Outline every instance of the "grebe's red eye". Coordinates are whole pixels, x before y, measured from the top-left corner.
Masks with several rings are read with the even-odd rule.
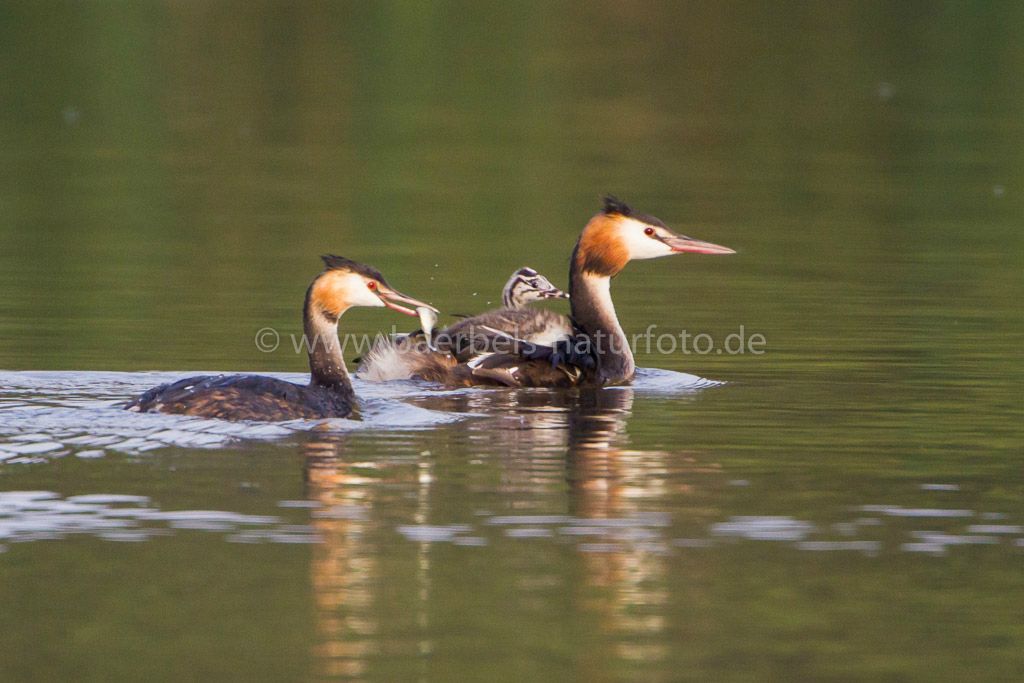
[[[650,227],[646,227],[644,231],[645,235],[650,236],[654,236],[655,232],[654,228]]]
[[[377,283],[374,281],[371,281],[367,282],[367,287],[371,290],[376,290],[377,288]]]

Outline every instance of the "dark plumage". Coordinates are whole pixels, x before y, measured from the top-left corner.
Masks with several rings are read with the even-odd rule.
[[[555,365],[545,360],[526,360],[518,353],[497,353],[482,358],[471,366],[459,365],[452,374],[466,386],[485,385],[532,388],[544,387],[551,388],[570,388],[579,384],[583,373],[577,368],[567,364]]]
[[[321,256],[327,270],[335,270],[353,272],[361,275],[370,280],[374,280],[388,286],[388,284],[386,280],[379,270],[369,265],[353,261],[344,257],[330,254],[326,254]]]
[[[334,417],[348,417],[353,411],[355,397],[349,384],[347,390],[335,390],[315,385],[302,386],[275,378],[256,375],[219,375],[191,377],[151,389],[130,403],[127,409],[142,412],[156,412],[175,413],[230,420],[267,420],[272,421]]]
[[[603,213],[606,215],[619,215],[632,218],[644,224],[653,225],[665,228],[666,224],[656,217],[645,214],[634,213],[633,209],[624,202],[611,195],[606,195],[603,199],[604,204]]]
[[[607,215],[612,215],[617,214],[625,216],[630,216],[633,210],[624,202],[609,194],[603,197],[603,212]]]

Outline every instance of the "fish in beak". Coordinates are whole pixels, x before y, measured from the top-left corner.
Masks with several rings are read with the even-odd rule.
[[[433,332],[438,320],[438,314],[436,310],[432,308],[420,306],[416,309],[421,325],[421,329],[425,338],[428,348],[433,351],[438,350],[433,342]]]

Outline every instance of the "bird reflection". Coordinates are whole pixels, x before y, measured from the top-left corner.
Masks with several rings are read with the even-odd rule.
[[[407,440],[385,457],[378,441],[361,461],[356,435],[321,433],[304,445],[307,496],[320,504],[312,521],[324,543],[314,548],[312,579],[318,626],[317,658],[323,677],[369,678],[374,660],[399,654],[419,660],[435,648],[431,614],[448,613],[445,605],[437,605],[435,584],[452,591],[450,564],[437,564],[438,540],[488,542],[489,548],[462,551],[521,555],[526,543],[487,523],[488,515],[562,515],[589,535],[573,539],[554,528],[551,538],[577,543],[577,570],[568,565],[560,579],[614,647],[589,653],[596,660],[580,662],[598,677],[612,660],[657,662],[667,657],[669,544],[664,531],[673,498],[689,493],[689,484],[679,483],[679,470],[716,471],[686,451],[632,450],[627,429],[635,401],[632,388],[620,388],[569,392],[542,390],[470,392],[413,399],[425,408],[473,414],[477,417],[433,430],[427,439]],[[500,509],[470,510],[451,499],[452,490],[480,494]],[[450,531],[453,521],[479,537],[455,538]],[[420,533],[403,539],[394,529],[412,524]],[[523,585],[531,584],[529,559],[521,570]],[[453,483],[452,472],[469,480]],[[472,463],[491,465],[473,470]]]
[[[320,675],[332,678],[360,678],[366,673],[366,661],[378,648],[377,635],[379,628],[373,603],[373,583],[378,574],[378,553],[366,545],[367,530],[370,523],[376,489],[348,463],[341,459],[346,439],[343,435],[324,434],[304,445],[307,497],[321,504],[314,512],[312,524],[324,541],[313,549],[311,579],[316,612],[317,647],[315,653]]]
[[[571,511],[575,516],[586,519],[619,519],[642,513],[640,506],[651,502],[662,490],[665,453],[647,451],[640,453],[629,450],[626,426],[632,410],[634,396],[631,388],[589,391],[579,397],[577,409],[568,413],[567,482],[569,486]],[[590,545],[580,554],[585,577],[580,591],[590,596],[586,604],[611,642],[617,659],[659,660],[667,656],[667,645],[657,643],[667,624],[662,612],[667,598],[665,584],[666,563],[664,541],[653,542],[644,538],[647,527],[617,528],[601,545]]]

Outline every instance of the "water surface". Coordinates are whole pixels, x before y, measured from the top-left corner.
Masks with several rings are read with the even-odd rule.
[[[517,680],[1018,680],[1024,673],[1024,557],[1022,236],[1024,35],[1020,8],[977,4],[634,4],[237,5],[13,3],[0,12],[0,369],[0,679]],[[301,381],[306,361],[291,348],[304,290],[326,251],[373,263],[399,288],[454,314],[493,306],[507,273],[528,264],[562,285],[573,239],[608,190],[688,234],[736,248],[731,258],[683,257],[632,264],[613,284],[626,331],[765,335],[765,354],[638,352],[638,384],[599,392],[445,391],[419,384],[359,385],[363,420],[255,425],[125,413],[115,405],[161,380],[208,371],[267,371]],[[409,323],[387,311],[361,310],[343,318],[343,331],[362,334]],[[276,351],[260,351],[255,336],[267,326],[282,335]],[[703,388],[679,372],[725,382]]]

